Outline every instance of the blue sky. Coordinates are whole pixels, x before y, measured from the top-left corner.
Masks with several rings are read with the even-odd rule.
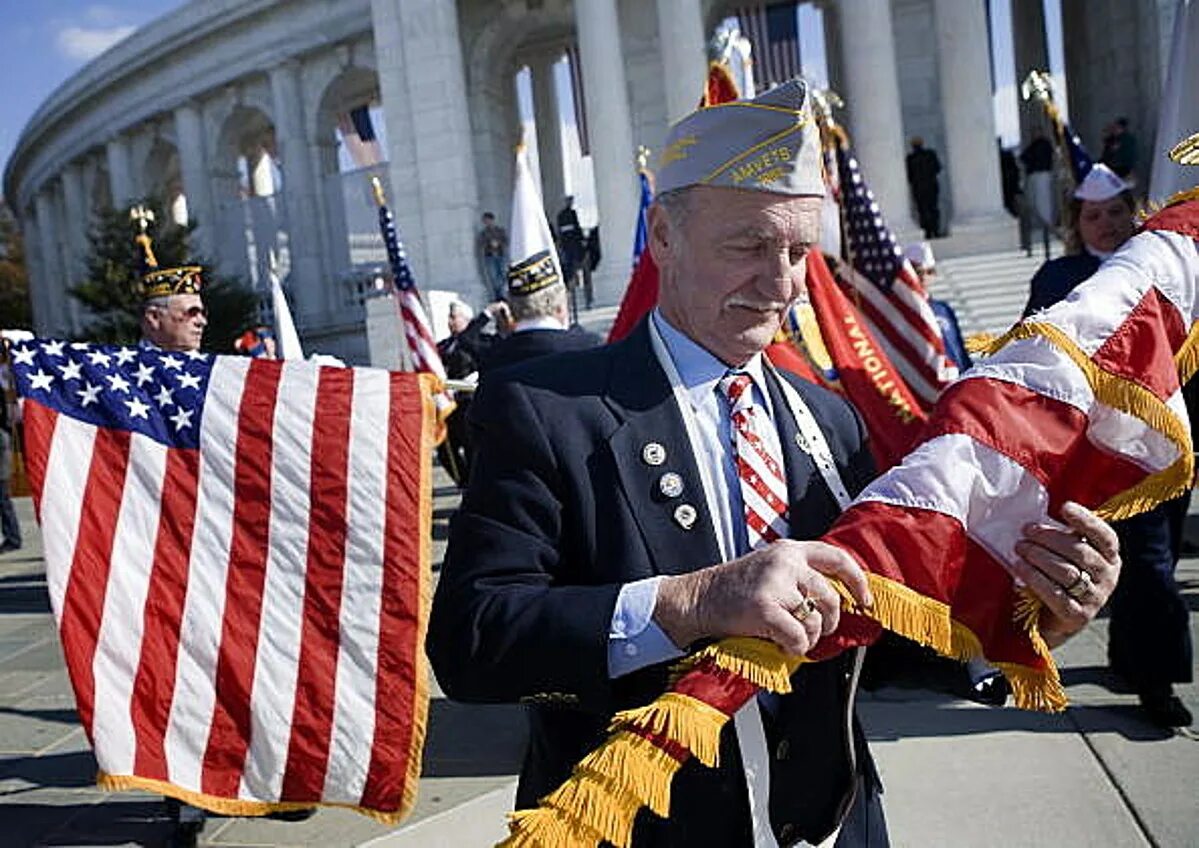
[[[185,0],[112,0],[108,2],[87,2],[83,0],[0,0],[0,80],[4,80],[4,90],[0,100],[0,163],[6,163],[27,120],[54,89],[90,60],[143,24],[182,4]]]

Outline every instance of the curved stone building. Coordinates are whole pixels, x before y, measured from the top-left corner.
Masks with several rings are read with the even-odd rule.
[[[605,262],[597,282],[599,303],[615,303],[627,276],[636,200],[635,149],[659,149],[669,122],[694,107],[706,69],[705,43],[722,19],[743,10],[732,0],[198,0],[146,26],[86,66],[44,102],[25,129],[4,174],[4,193],[20,218],[28,247],[36,328],[41,334],[77,333],[87,321],[66,290],[81,275],[91,211],[153,195],[167,200],[172,218],[196,223],[193,250],[259,286],[273,264],[283,278],[307,347],[366,362],[362,281],[384,260],[367,183],[369,172],[383,176],[420,287],[454,290],[477,302],[484,297],[473,240],[480,212],[495,209],[506,223],[520,120],[514,77],[521,67],[531,72],[533,103],[537,120],[543,194],[552,210],[564,191],[562,123],[557,120],[553,69],[565,52],[579,59],[576,72],[589,131],[598,217],[603,223]],[[897,229],[911,230],[903,165],[906,135],[921,134],[942,154],[945,203],[958,229],[1001,219],[984,0],[827,0],[818,4],[831,86],[850,104],[846,119],[872,186]],[[1133,39],[1138,50],[1161,50],[1169,25],[1157,13],[1170,3],[1123,4],[1114,0],[1063,0],[1067,19],[1085,17],[1086,54],[1066,46],[1069,72],[1090,83],[1113,39]],[[1094,106],[1096,116],[1119,107],[1144,140],[1151,133],[1162,60],[1137,63],[1138,78]],[[364,106],[376,118],[383,162],[372,170],[346,164],[346,116]],[[1040,0],[1013,0],[1017,34],[1036,31],[1017,51],[1017,74],[1047,63]]]

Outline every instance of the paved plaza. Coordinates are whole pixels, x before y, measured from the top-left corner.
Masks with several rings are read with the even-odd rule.
[[[1199,739],[1160,732],[1138,718],[1134,696],[1117,691],[1104,663],[1106,621],[1101,620],[1058,653],[1072,705],[1065,714],[1053,716],[982,707],[922,688],[892,688],[862,694],[861,713],[886,785],[885,803],[895,846],[1199,846]],[[95,765],[77,718],[49,607],[40,543],[28,498],[17,502],[28,540],[25,548],[0,558],[0,846],[162,845],[169,831],[160,799],[146,793],[100,793],[93,785]],[[323,810],[303,824],[213,816],[202,833],[202,846],[347,846],[369,844],[377,848],[467,848],[491,844],[503,835],[525,733],[520,707],[470,706],[448,702],[434,689],[420,798],[412,818],[399,828],[389,828],[345,810]],[[448,516],[458,501],[454,488],[440,475],[435,492],[435,562],[441,562]],[[1184,560],[1179,576],[1199,630],[1199,559]],[[1179,690],[1192,711],[1199,712],[1199,686]],[[1192,515],[1191,537],[1199,537],[1199,515]]]

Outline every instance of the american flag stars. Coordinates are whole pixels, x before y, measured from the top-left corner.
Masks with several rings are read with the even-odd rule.
[[[68,343],[58,340],[36,340],[15,346],[12,355],[15,376],[23,393],[65,415],[99,426],[114,427],[142,433],[169,447],[194,447],[213,357],[198,351],[166,352],[143,342],[138,347]]]

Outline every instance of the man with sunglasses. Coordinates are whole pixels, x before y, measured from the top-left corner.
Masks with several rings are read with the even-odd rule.
[[[144,298],[141,319],[141,333],[144,341],[166,350],[185,352],[199,350],[207,320],[207,311],[200,294],[200,270],[197,266],[150,272],[159,279],[155,282],[148,280],[143,282]]]

